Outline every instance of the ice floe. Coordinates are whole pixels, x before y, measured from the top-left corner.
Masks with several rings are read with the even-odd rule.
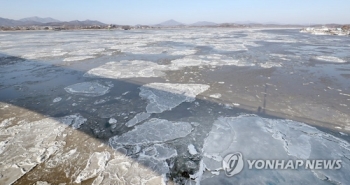
[[[118,121],[114,118],[110,118],[108,122],[110,124],[116,124],[117,122]]]
[[[109,139],[110,145],[115,148],[119,145],[136,145],[140,144],[159,143],[180,138],[187,136],[192,131],[192,127],[190,123],[184,122],[174,122],[162,119],[153,118],[140,125],[138,125],[132,130],[119,136],[115,136]]]
[[[81,128],[79,127],[87,121],[88,120],[79,114],[74,114],[72,115],[66,116],[59,119],[63,122],[61,123],[63,123],[70,126],[75,129]]]
[[[54,103],[56,103],[62,100],[62,98],[60,97],[58,97],[54,99],[53,102]]]
[[[189,84],[167,83],[152,83],[144,85],[139,89],[141,90],[139,95],[143,98],[148,100],[148,104],[146,108],[147,113],[160,113],[165,111],[170,110],[179,105],[183,102],[190,102],[194,101],[196,96],[201,93],[209,89],[210,85],[198,84]]]
[[[80,183],[85,180],[95,177],[101,172],[105,169],[106,164],[110,157],[110,153],[108,152],[94,152],[90,157],[85,168],[81,171],[77,178],[76,177],[75,183]]]
[[[193,144],[189,144],[191,145],[188,145],[188,150],[191,155],[195,155],[199,153],[197,151]]]
[[[99,67],[91,69],[86,73],[83,75],[86,77],[93,77],[108,78],[117,79],[124,78],[145,77],[157,77],[162,76],[165,74],[161,71],[167,67],[163,65],[159,65],[153,62],[148,61],[136,60],[133,61],[132,61],[109,62]]]
[[[280,67],[282,67],[281,63],[267,62],[263,63],[259,63],[260,67],[265,68]]]
[[[219,93],[214,93],[216,94],[209,95],[209,97],[216,98],[216,99],[221,98],[222,95]]]
[[[230,179],[229,184],[235,184],[245,182],[245,177],[251,177],[249,181],[254,184],[260,183],[265,184],[272,179],[279,179],[280,175],[284,177],[284,181],[289,182],[296,180],[299,182],[313,182],[317,181],[321,184],[324,182],[319,180],[319,176],[324,176],[324,179],[330,179],[335,183],[340,183],[345,184],[350,181],[350,177],[345,175],[350,169],[349,155],[350,145],[345,141],[323,132],[315,128],[302,123],[288,120],[284,120],[266,119],[250,115],[235,117],[220,117],[214,124],[203,144],[203,157],[202,161],[205,169],[211,172],[220,172],[218,176],[202,171],[197,172],[194,176],[202,178],[202,184],[210,184],[210,182],[216,182],[228,178],[222,173],[221,160],[229,153],[241,152],[245,159],[282,159],[286,160],[291,159],[342,159],[342,169],[338,170],[317,170],[317,176],[314,170],[295,171],[273,170],[261,170],[257,171],[244,169],[236,178]],[[267,176],[270,178],[253,178]]]
[[[64,88],[67,93],[85,96],[90,96],[92,97],[101,96],[109,92],[110,87],[109,86],[105,86],[97,82],[84,82],[80,83],[74,84]]]
[[[151,116],[151,114],[143,112],[141,113],[139,113],[125,124],[127,127],[131,127],[147,119]]]

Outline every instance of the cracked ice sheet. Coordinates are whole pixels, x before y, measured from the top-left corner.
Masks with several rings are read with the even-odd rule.
[[[228,184],[238,184],[242,183],[251,184],[266,184],[275,179],[277,184],[291,184],[293,181],[296,184],[316,184],[329,184],[319,178],[325,176],[334,183],[341,183],[346,184],[350,181],[350,177],[347,175],[350,171],[350,163],[348,159],[350,154],[350,146],[347,142],[333,136],[320,131],[315,128],[302,123],[286,120],[279,120],[265,119],[251,115],[246,116],[232,117],[220,117],[214,124],[207,138],[205,139],[203,147],[203,161],[205,168],[212,172],[220,169],[220,174],[216,176],[206,172],[202,176],[200,171],[193,177],[202,178],[201,184],[211,184],[217,182],[225,182]],[[316,172],[308,170],[246,170],[246,168],[234,178],[227,178],[221,170],[221,162],[223,157],[230,153],[239,152],[243,154],[244,160],[249,159],[281,159],[285,160],[292,159],[342,159],[342,169],[338,170],[319,170]]]
[[[139,159],[137,160],[128,158],[128,157],[121,155],[114,154],[114,157],[107,164],[104,171],[100,173],[95,179],[92,184],[95,185],[113,184],[130,185],[136,185],[143,184],[147,185],[156,184],[166,184],[167,179],[163,170],[169,170],[168,164],[164,163],[159,163],[158,161],[147,159]],[[148,165],[145,165],[146,160],[148,163]],[[157,164],[161,166],[157,166]]]
[[[137,113],[139,114],[135,115],[135,117],[130,120],[125,124],[127,127],[131,127],[147,119],[152,115],[148,113],[143,112],[141,113]]]
[[[62,132],[66,129],[68,125],[72,125],[75,123],[81,123],[84,118],[78,115],[69,116],[58,118],[48,118],[33,122],[28,123],[22,122],[18,125],[13,126],[6,129],[0,129],[0,149],[1,147],[0,156],[0,184],[10,184],[14,182],[37,165],[45,161],[53,154],[62,149],[65,144],[63,140],[58,139],[58,137],[62,137]]]
[[[148,100],[148,104],[146,108],[147,113],[160,113],[174,108],[179,105],[183,102],[190,102],[194,101],[196,96],[201,93],[209,89],[210,85],[198,84],[187,84],[165,83],[152,83],[144,85],[139,89],[141,90],[139,94],[141,97]]]
[[[67,93],[86,96],[96,97],[97,96],[101,96],[109,92],[110,87],[106,86],[103,85],[97,82],[84,82],[80,83],[74,84],[64,88]]]
[[[134,129],[119,136],[115,136],[109,139],[109,143],[113,148],[117,148],[121,145],[138,145],[143,144],[160,143],[184,137],[191,133],[192,127],[190,123],[186,122],[174,122],[162,119],[153,118],[140,125],[136,125]]]

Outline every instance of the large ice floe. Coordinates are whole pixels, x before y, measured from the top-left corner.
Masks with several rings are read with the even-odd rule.
[[[101,96],[109,92],[110,87],[109,86],[105,86],[97,82],[84,82],[80,83],[74,84],[64,88],[67,93],[73,94],[92,97]]]
[[[146,78],[155,77],[161,77],[165,75],[164,71],[169,71],[180,70],[186,67],[212,66],[226,66],[224,65],[233,66],[254,66],[254,64],[239,60],[233,58],[218,54],[215,54],[206,56],[205,55],[195,56],[197,55],[186,56],[183,58],[174,60],[168,65],[160,65],[154,62],[142,60],[125,60],[118,62],[109,62],[96,68],[94,68],[85,73],[84,76],[88,77],[109,78],[114,79],[135,78],[140,77]]]
[[[162,76],[165,74],[161,71],[168,67],[164,65],[159,65],[153,62],[140,60],[128,61],[124,60],[126,61],[114,62],[109,62],[99,67],[90,70],[86,73],[83,75],[86,77],[94,77],[107,78],[118,79],[123,78],[144,77],[157,77]]]
[[[200,164],[200,171],[192,176],[198,184],[212,184],[218,182],[225,184],[313,184],[318,184],[347,184],[350,180],[348,173],[350,169],[350,145],[345,141],[323,132],[315,128],[302,123],[288,120],[282,120],[266,119],[252,115],[247,115],[236,117],[220,117],[214,124],[207,138],[205,139],[202,152],[203,158]],[[254,169],[250,170],[246,161],[242,172],[232,177],[227,177],[222,170],[222,160],[227,154],[241,152],[244,160],[274,159],[275,160],[294,160],[298,159],[303,160],[309,159],[342,160],[342,168],[337,170],[315,170],[311,169],[285,170],[278,170],[264,169],[258,170]]]
[[[62,137],[63,137],[62,132],[69,126],[78,127],[86,121],[81,115],[77,114],[59,118],[48,118],[29,123],[25,121],[7,128],[8,129],[0,129],[0,184],[11,184],[28,172],[37,165],[44,162],[52,155],[63,148],[66,144]]]
[[[165,111],[170,110],[179,105],[183,102],[190,102],[194,101],[196,96],[201,93],[209,89],[210,85],[200,84],[189,84],[167,83],[150,83],[140,87],[140,93],[139,95],[143,98],[148,100],[148,104],[146,108],[147,113],[160,113]]]
[[[160,143],[171,140],[184,137],[191,133],[192,127],[190,123],[184,122],[175,122],[157,118],[153,118],[140,125],[135,126],[134,129],[119,136],[115,136],[109,139],[109,143],[113,148],[117,148],[121,145],[136,145],[145,144]]]

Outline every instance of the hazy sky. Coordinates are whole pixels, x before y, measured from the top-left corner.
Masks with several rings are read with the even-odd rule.
[[[350,23],[350,0],[0,0],[0,17],[14,19],[18,19],[32,16],[47,17],[51,17],[62,21],[91,19],[107,23],[122,24],[156,24],[171,19],[184,23],[193,23],[199,21],[209,21],[219,23],[243,21],[248,21],[264,23],[274,22],[279,23],[300,23],[304,24],[315,23]]]

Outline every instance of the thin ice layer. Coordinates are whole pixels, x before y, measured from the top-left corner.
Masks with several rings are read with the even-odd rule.
[[[109,144],[113,147],[120,145],[135,145],[142,144],[159,143],[180,138],[187,136],[192,131],[192,127],[190,123],[184,122],[174,122],[162,119],[153,118],[142,124],[137,126],[132,130],[120,136],[115,136],[109,139]]]
[[[141,91],[139,95],[143,98],[148,100],[148,104],[146,108],[147,113],[160,113],[167,110],[170,110],[179,105],[183,102],[190,102],[194,101],[196,96],[201,93],[209,89],[210,85],[198,84],[184,84],[162,83],[151,83],[145,85],[140,88]]]
[[[60,150],[66,143],[58,138],[67,127],[67,125],[71,125],[75,123],[81,123],[84,118],[77,115],[73,115],[60,118],[48,118],[30,123],[22,122],[18,125],[13,126],[6,129],[0,129],[0,136],[1,140],[0,144],[1,148],[0,161],[0,184],[11,184],[38,164],[42,163],[46,160],[53,154]]]
[[[101,96],[109,92],[110,87],[106,86],[103,85],[97,82],[84,82],[80,83],[74,84],[64,88],[66,92],[67,92],[71,94],[86,96],[96,97],[97,96]]]
[[[229,117],[220,117],[214,124],[207,138],[205,139],[203,147],[203,164],[208,171],[213,172],[220,171],[219,176],[214,176],[210,173],[204,172],[201,184],[208,184],[227,179],[222,170],[221,164],[223,157],[230,153],[242,152],[244,159],[273,159],[277,160],[302,159],[329,159],[333,160],[340,159],[343,161],[341,170],[319,170],[316,172],[309,170],[246,170],[246,168],[236,177],[226,182],[229,184],[239,184],[243,183],[256,184],[265,184],[269,182],[273,179],[280,180],[283,176],[283,182],[287,183],[296,181],[303,184],[318,182],[318,184],[326,184],[326,181],[321,181],[321,176],[335,183],[341,183],[345,184],[350,181],[350,177],[346,175],[350,170],[350,162],[348,161],[350,146],[347,142],[328,134],[321,132],[315,128],[302,123],[286,120],[279,120],[265,119],[255,116],[247,115],[249,116]],[[279,181],[271,181],[277,185]],[[245,177],[250,177],[248,182]],[[196,173],[201,175],[201,172]]]
[[[135,115],[135,117],[130,120],[125,124],[127,127],[131,127],[147,119],[152,115],[148,113],[143,112],[141,113],[137,113],[139,114]]]

